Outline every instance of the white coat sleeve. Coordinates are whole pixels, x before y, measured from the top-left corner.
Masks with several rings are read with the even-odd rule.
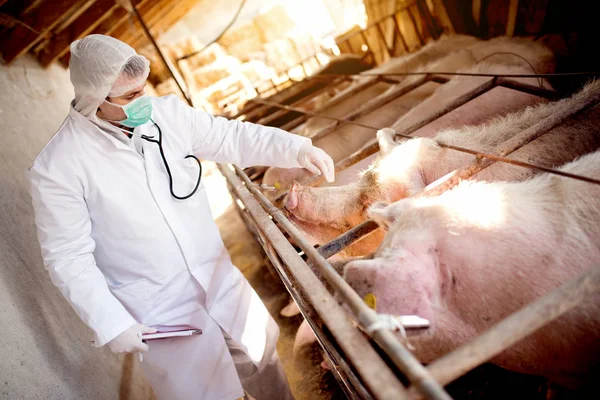
[[[297,160],[300,147],[306,142],[310,142],[310,139],[275,128],[213,116],[203,111],[188,106],[179,100],[183,109],[185,122],[192,135],[192,151],[200,158],[222,163],[233,163],[242,168],[255,165],[288,168],[296,168],[301,167]]]
[[[83,194],[83,189],[71,171],[64,172],[53,166],[49,168],[34,164],[28,171],[30,182],[30,189],[35,215],[35,221],[44,264],[54,285],[58,288],[84,323],[96,333],[95,346],[99,348],[136,323],[134,319],[117,299],[113,296],[108,287],[104,276],[97,266],[93,254],[95,243],[91,235],[91,222]]]

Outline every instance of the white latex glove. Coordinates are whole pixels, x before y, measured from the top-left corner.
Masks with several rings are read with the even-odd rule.
[[[113,353],[139,353],[140,361],[143,361],[142,353],[148,351],[148,345],[142,341],[142,333],[155,333],[156,329],[140,324],[136,324],[132,326],[106,344]]]
[[[333,161],[329,155],[321,149],[312,145],[310,142],[305,142],[301,147],[298,153],[298,162],[302,167],[307,169],[314,174],[319,175],[323,174],[328,182],[333,182],[335,177],[335,170]]]

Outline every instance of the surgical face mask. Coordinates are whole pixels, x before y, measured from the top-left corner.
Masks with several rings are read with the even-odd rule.
[[[124,126],[134,128],[150,121],[152,114],[152,103],[150,97],[144,95],[124,105],[115,104],[106,100],[107,103],[120,108],[123,110],[127,118],[121,121],[113,121],[121,124]]]

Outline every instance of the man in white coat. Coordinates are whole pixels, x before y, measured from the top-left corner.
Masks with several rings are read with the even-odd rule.
[[[85,324],[95,332],[95,346],[107,345],[115,353],[144,352],[142,368],[159,399],[236,399],[247,394],[259,400],[292,398],[275,346],[279,332],[276,324],[248,282],[231,262],[211,213],[203,184],[199,181],[200,164],[194,157],[241,166],[262,165],[289,168],[302,166],[333,181],[333,161],[323,151],[311,145],[310,140],[278,129],[213,116],[188,106],[174,95],[151,99],[144,95],[144,85],[149,73],[149,62],[124,43],[108,36],[91,35],[71,44],[70,74],[75,93],[69,115],[28,171],[39,241],[45,266],[52,280]],[[186,337],[142,341],[141,333],[189,329],[201,329],[203,334]]]

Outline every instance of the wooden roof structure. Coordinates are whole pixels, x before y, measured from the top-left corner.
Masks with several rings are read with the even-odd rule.
[[[101,34],[110,35],[123,41],[136,48],[150,44],[137,18],[126,9],[130,0],[0,0],[0,55],[3,63],[8,64],[27,52],[32,53],[45,68],[58,59],[66,68],[70,57],[69,46],[71,42],[89,34]],[[168,29],[185,15],[194,6],[202,0],[132,0],[152,34],[156,37]]]

